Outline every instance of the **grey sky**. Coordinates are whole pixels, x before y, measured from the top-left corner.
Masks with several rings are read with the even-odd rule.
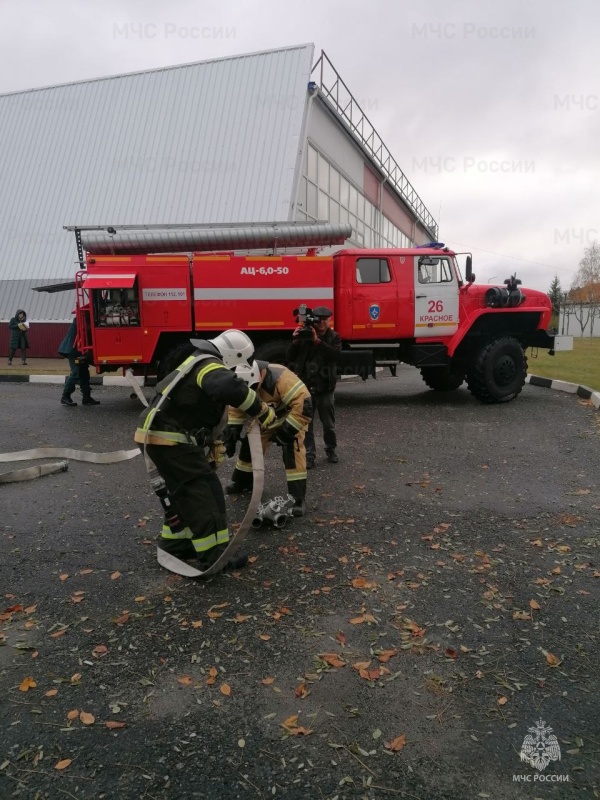
[[[600,238],[599,185],[600,179],[600,60],[598,48],[600,5],[596,0],[577,0],[569,5],[559,0],[478,0],[399,2],[368,0],[281,2],[274,0],[242,0],[198,2],[191,0],[104,0],[3,0],[0,6],[0,93],[310,42],[325,51],[434,216],[441,219],[440,238],[456,250],[472,249],[478,281],[501,281],[515,270],[525,286],[547,290],[555,273],[568,289],[586,244]]]

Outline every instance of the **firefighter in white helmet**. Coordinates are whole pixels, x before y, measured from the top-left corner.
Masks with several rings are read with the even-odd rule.
[[[238,365],[249,365],[254,349],[251,340],[241,331],[229,330],[210,340],[191,340],[196,351],[156,386],[157,393],[151,405],[142,412],[134,439],[151,459],[163,480],[154,488],[166,512],[159,546],[181,560],[197,558],[203,571],[213,564],[229,541],[224,494],[215,469],[224,457],[224,448],[219,436],[225,424],[227,406],[232,406],[249,417],[256,417],[264,428],[275,420],[275,413],[233,370]]]
[[[275,421],[263,427],[261,435],[264,452],[272,442],[281,446],[288,491],[294,498],[293,516],[304,516],[307,478],[306,467],[306,453],[304,445],[305,432],[312,417],[312,403],[310,393],[304,383],[290,370],[283,366],[256,360],[251,366],[240,365],[235,368],[236,374],[257,391],[258,397],[275,410]],[[228,494],[235,494],[251,490],[253,482],[252,466],[249,445],[247,439],[242,440],[239,456],[230,481],[225,490]],[[233,455],[242,432],[247,413],[243,409],[230,407],[227,426],[223,437],[228,456]]]

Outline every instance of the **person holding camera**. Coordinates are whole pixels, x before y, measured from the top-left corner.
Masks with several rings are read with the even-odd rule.
[[[326,457],[328,462],[333,464],[338,463],[334,397],[334,393],[337,380],[337,363],[342,346],[340,335],[330,325],[333,311],[324,305],[315,308],[305,321],[296,328],[287,355],[290,367],[308,387],[313,401],[313,409],[318,415],[322,425]],[[305,443],[307,458],[307,469],[314,468],[316,460],[316,450],[314,434],[314,415],[306,432]]]
[[[68,360],[70,368],[70,373],[65,382],[61,399],[61,404],[72,407],[78,404],[70,398],[78,383],[83,396],[82,405],[98,405],[100,402],[91,397],[89,366],[87,358],[78,352],[75,344],[77,336],[77,321],[75,317],[58,349],[59,354]],[[75,314],[75,309],[70,313]]]

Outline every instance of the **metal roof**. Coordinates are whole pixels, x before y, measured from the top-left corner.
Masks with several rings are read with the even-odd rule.
[[[70,322],[72,318],[71,311],[75,304],[75,290],[52,293],[41,293],[32,290],[41,284],[36,278],[27,280],[0,280],[0,322],[8,322],[19,308],[26,311],[29,322],[43,321],[48,322]]]
[[[73,277],[76,255],[74,235],[63,230],[66,224],[94,225],[116,220],[121,224],[138,224],[258,222],[289,218],[314,45],[311,44],[4,95],[0,95],[0,207],[3,216],[0,231],[0,280],[33,279],[38,283]],[[44,294],[42,303],[54,296]]]

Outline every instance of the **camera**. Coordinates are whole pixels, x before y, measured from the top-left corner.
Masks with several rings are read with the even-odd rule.
[[[302,330],[298,333],[298,338],[302,340],[312,340],[313,336],[311,328],[318,322],[318,318],[314,315],[313,310],[304,303],[293,311],[296,323],[302,326]]]

